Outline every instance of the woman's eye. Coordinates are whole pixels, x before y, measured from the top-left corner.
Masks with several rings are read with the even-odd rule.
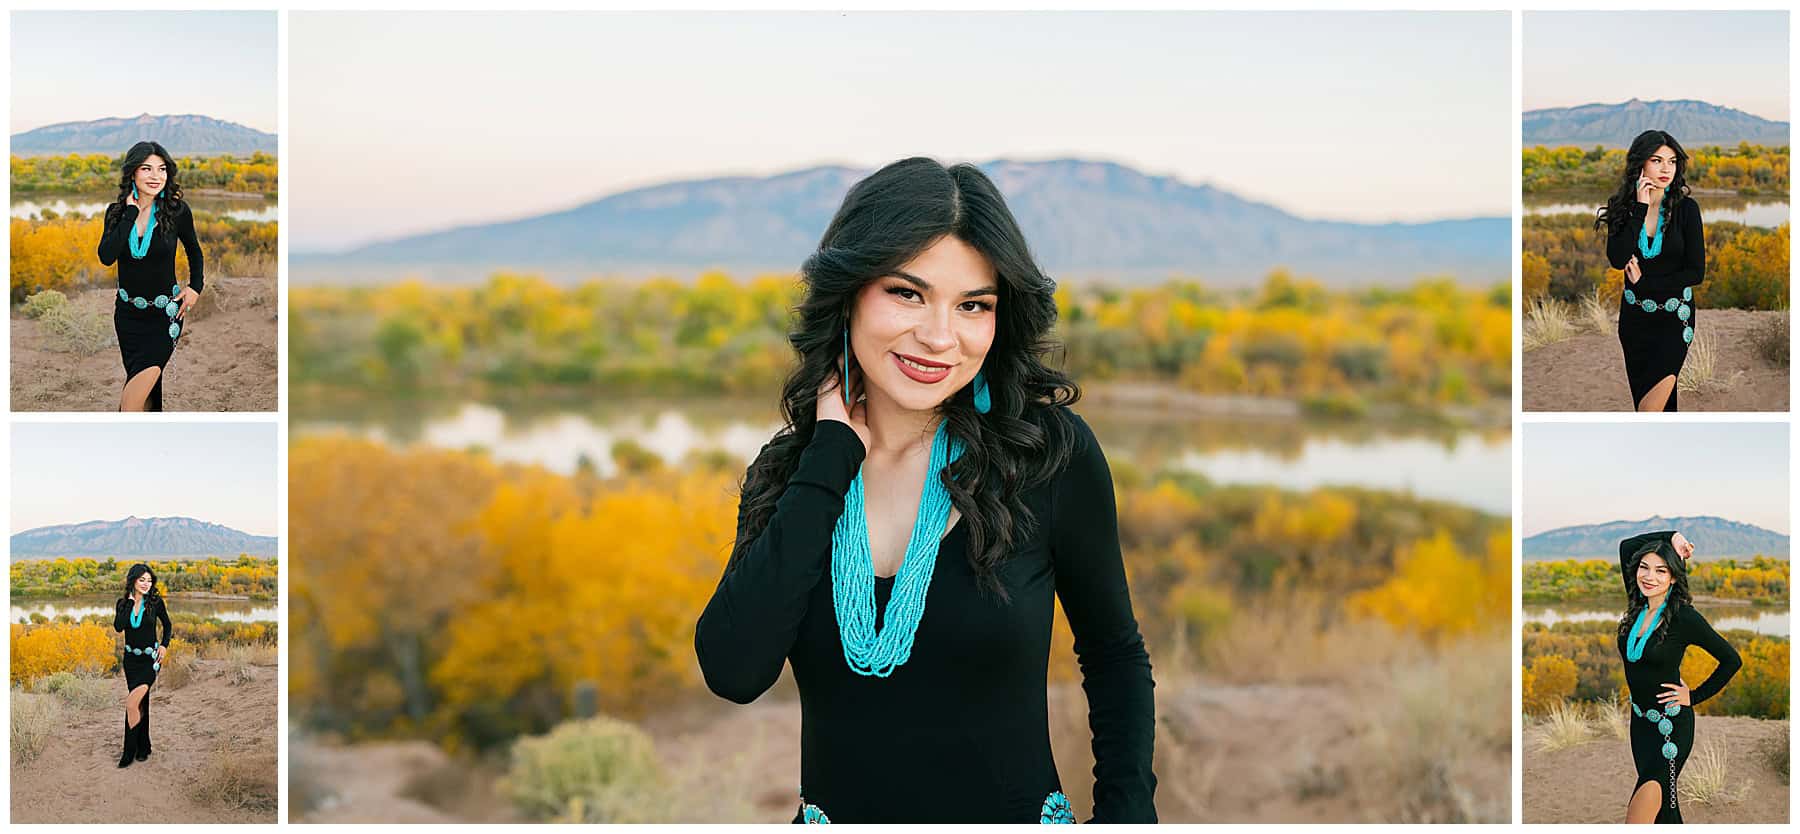
[[[892,295],[908,300],[913,300],[919,297],[917,291],[910,287],[904,286],[895,286],[890,288],[886,291]]]
[[[962,306],[966,312],[985,312],[993,310],[993,306],[990,302],[977,300],[965,302]]]

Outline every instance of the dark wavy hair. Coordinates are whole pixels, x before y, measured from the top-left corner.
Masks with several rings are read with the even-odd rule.
[[[1690,157],[1672,135],[1660,130],[1648,130],[1641,133],[1633,140],[1626,153],[1626,161],[1616,190],[1596,213],[1595,229],[1605,229],[1609,235],[1619,233],[1631,222],[1630,209],[1637,200],[1637,184],[1647,159],[1664,145],[1668,147],[1676,154],[1676,172],[1662,200],[1661,211],[1665,218],[1673,217],[1674,209],[1691,191],[1684,180]]]
[[[151,575],[152,581],[151,591],[145,597],[146,605],[153,601],[160,604],[161,598],[157,577],[153,570],[145,563],[136,563],[130,567],[125,581],[123,597],[127,599],[131,598],[135,584],[140,576],[147,573]]]
[[[1029,536],[1036,522],[1023,500],[1024,490],[1050,479],[1068,463],[1076,437],[1066,409],[1080,398],[1074,381],[1044,362],[1045,356],[1059,347],[1048,335],[1056,319],[1055,282],[1038,268],[1016,221],[993,182],[972,164],[945,166],[932,159],[914,157],[889,164],[852,186],[800,273],[806,290],[789,337],[799,361],[784,383],[781,406],[785,424],[748,469],[740,488],[740,524],[730,560],[735,565],[766,526],[815,429],[817,399],[822,386],[838,379],[843,340],[857,294],[867,283],[889,275],[947,235],[966,243],[990,261],[998,276],[996,336],[981,368],[989,387],[992,409],[985,415],[974,410],[971,386],[950,396],[938,408],[950,434],[964,443],[964,454],[942,473],[946,488],[967,525],[969,562],[981,586],[1007,598],[995,572],[1015,544]]]
[[[188,210],[178,178],[178,163],[159,142],[141,140],[129,149],[121,161],[119,190],[115,202],[107,207],[106,222],[109,226],[121,216],[126,205],[126,199],[133,189],[135,170],[151,155],[161,157],[166,167],[165,186],[155,199],[158,219],[155,233],[165,244],[172,245],[175,235],[176,223],[172,222]]]
[[[1665,608],[1655,628],[1655,637],[1658,642],[1665,637],[1671,622],[1675,620],[1682,609],[1692,605],[1685,564],[1669,540],[1658,540],[1645,543],[1631,556],[1626,572],[1628,607],[1620,621],[1619,636],[1628,638],[1638,615],[1648,606],[1648,599],[1637,585],[1636,574],[1644,556],[1653,554],[1662,558],[1668,568],[1670,576],[1670,588],[1665,598]]]

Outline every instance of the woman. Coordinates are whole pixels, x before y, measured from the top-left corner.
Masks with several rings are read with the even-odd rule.
[[[145,141],[133,145],[122,163],[119,199],[108,206],[98,253],[101,264],[110,266],[117,262],[118,291],[114,315],[115,329],[126,373],[120,411],[162,411],[162,376],[190,310],[203,287],[203,254],[199,246],[190,209],[182,199],[176,162],[159,143]],[[177,239],[187,254],[190,282],[185,290],[177,284],[174,267]]]
[[[792,668],[802,707],[801,808],[794,821],[1074,822],[1050,751],[1046,685],[1053,608],[1059,598],[1069,619],[1084,678],[1095,759],[1094,820],[1153,823],[1153,682],[1125,582],[1109,467],[1090,429],[1067,408],[1080,396],[1073,382],[1041,362],[1055,317],[1054,284],[1032,261],[1021,232],[994,185],[974,167],[913,158],[891,164],[853,186],[803,270],[806,291],[791,340],[800,358],[783,391],[785,426],[750,465],[742,486],[736,541],[722,579],[697,624],[695,647],[709,688],[728,700],[749,704],[778,680],[785,660]]]
[[[1596,228],[1606,228],[1608,258],[1613,268],[1623,270],[1626,283],[1622,293],[1618,332],[1635,409],[1639,411],[1677,411],[1677,381],[1696,327],[1692,288],[1704,280],[1706,257],[1701,213],[1684,180],[1689,157],[1674,138],[1664,131],[1649,130],[1636,137],[1629,148],[1618,189],[1597,213]]]
[[[147,564],[137,563],[129,569],[125,585],[125,596],[116,603],[114,629],[125,634],[125,651],[121,665],[125,674],[128,692],[125,701],[125,725],[123,750],[117,767],[127,767],[134,761],[143,761],[151,754],[149,692],[167,652],[172,630],[172,625],[162,598],[156,587],[156,577]],[[156,638],[158,621],[161,625],[161,641]]]
[[[1637,776],[1626,814],[1627,823],[1682,823],[1678,803],[1677,778],[1693,748],[1695,720],[1693,708],[1719,692],[1742,665],[1739,655],[1692,606],[1686,575],[1686,560],[1692,557],[1694,546],[1678,532],[1666,531],[1630,537],[1620,543],[1620,559],[1629,605],[1619,624],[1618,642],[1631,699],[1630,741]],[[1697,645],[1718,660],[1717,668],[1701,685],[1690,690],[1680,673],[1681,662],[1689,645]]]

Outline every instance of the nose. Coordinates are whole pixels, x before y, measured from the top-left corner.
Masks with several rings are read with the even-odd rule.
[[[932,308],[915,329],[915,336],[926,348],[935,353],[947,353],[956,347],[956,337],[950,326],[950,310],[944,309]]]

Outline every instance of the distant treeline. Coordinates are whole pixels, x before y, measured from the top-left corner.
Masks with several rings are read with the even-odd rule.
[[[11,563],[11,597],[60,597],[89,595],[122,596],[126,574],[131,565],[143,560],[150,566],[161,589],[167,592],[206,592],[244,596],[260,600],[274,600],[278,592],[278,564],[276,559],[241,555],[234,559],[166,560],[67,558],[22,560]]]
[[[1528,714],[1540,713],[1565,700],[1615,702],[1628,694],[1623,675],[1623,662],[1618,649],[1618,622],[1605,621],[1560,622],[1552,626],[1528,622],[1523,630],[1522,708]],[[1697,714],[1745,716],[1769,719],[1788,719],[1790,706],[1789,679],[1790,642],[1785,638],[1732,629],[1721,634],[1741,655],[1744,666],[1718,695],[1695,707]],[[1691,686],[1698,686],[1718,663],[1702,649],[1690,648],[1684,656],[1680,676]]]
[[[98,247],[103,228],[102,217],[68,216],[34,220],[15,218],[11,219],[11,302],[19,303],[34,293],[52,289],[66,293],[92,286],[113,284],[116,267],[103,266],[98,260]],[[278,222],[241,220],[218,216],[196,215],[195,229],[205,260],[206,275],[273,276],[277,270]],[[185,251],[177,246],[175,274],[185,283],[189,268]]]
[[[634,717],[703,689],[693,657],[694,624],[718,580],[735,534],[736,480],[744,462],[709,458],[675,469],[648,466],[605,480],[588,470],[566,477],[535,467],[499,463],[479,452],[417,448],[403,451],[348,436],[313,436],[294,441],[289,454],[290,542],[296,556],[290,583],[290,691],[295,717],[309,727],[350,737],[417,737],[459,748],[498,748],[521,734],[542,733],[570,714],[578,685],[591,683],[603,712]],[[1269,602],[1309,593],[1329,602],[1320,629],[1357,619],[1385,621],[1398,634],[1446,641],[1503,628],[1510,620],[1511,555],[1508,519],[1387,491],[1331,487],[1299,492],[1264,486],[1219,486],[1193,475],[1147,474],[1121,462],[1114,470],[1120,538],[1136,611],[1148,640],[1177,638],[1197,651],[1235,629],[1272,630]],[[1074,676],[1070,633],[1059,624],[1052,646],[1052,675]]]
[[[786,337],[801,288],[794,276],[764,276],[742,283],[716,272],[689,283],[668,279],[632,283],[600,280],[564,287],[533,276],[498,274],[476,288],[435,286],[416,281],[357,288],[304,287],[291,290],[290,369],[296,384],[396,392],[476,387],[595,386],[611,391],[769,392],[777,389],[793,358]],[[1135,288],[1066,283],[1057,293],[1063,356],[1051,358],[1080,381],[1157,381],[1201,393],[1290,397],[1331,413],[1359,413],[1371,401],[1422,406],[1483,402],[1510,397],[1511,331],[1509,286],[1473,290],[1449,280],[1422,281],[1405,287],[1342,291],[1277,270],[1259,288],[1225,291],[1188,280]]]
[[[53,618],[34,613],[28,623],[10,623],[11,651],[10,680],[15,686],[60,673],[95,675],[107,674],[119,666],[124,642],[122,634],[113,630],[112,614],[93,614],[77,619],[64,614]],[[242,622],[200,617],[173,610],[170,650],[189,653],[215,646],[277,646],[279,628],[276,622]]]
[[[1759,556],[1749,560],[1729,559],[1690,562],[1688,577],[1689,592],[1697,596],[1750,601],[1758,604],[1787,605],[1790,599],[1790,566],[1788,560]],[[1522,599],[1526,602],[1548,602],[1603,599],[1612,600],[1623,599],[1624,583],[1617,560],[1560,560],[1524,562]]]
[[[1690,187],[1698,189],[1734,191],[1743,196],[1771,196],[1786,200],[1789,193],[1789,147],[1772,147],[1741,143],[1732,149],[1713,146],[1685,149],[1690,156],[1685,178]],[[1625,149],[1535,146],[1523,150],[1523,193],[1572,192],[1597,194],[1599,203],[1616,188],[1625,164]]]
[[[1624,285],[1623,272],[1611,269],[1606,257],[1604,232],[1594,229],[1591,214],[1527,215],[1522,220],[1522,268],[1523,294],[1526,300],[1547,297],[1572,302],[1592,297],[1596,291],[1609,306],[1617,303]],[[1755,228],[1732,222],[1706,221],[1707,270],[1703,283],[1694,288],[1695,303],[1702,308],[1734,308],[1756,310],[1787,309],[1789,293],[1789,225],[1784,223],[1775,229]]]
[[[14,195],[39,192],[94,194],[109,197],[117,193],[124,153],[118,155],[90,154],[71,154],[63,156],[11,156],[11,184]],[[185,192],[208,189],[276,196],[279,189],[278,165],[275,155],[257,151],[248,158],[229,156],[177,158],[177,176]]]

